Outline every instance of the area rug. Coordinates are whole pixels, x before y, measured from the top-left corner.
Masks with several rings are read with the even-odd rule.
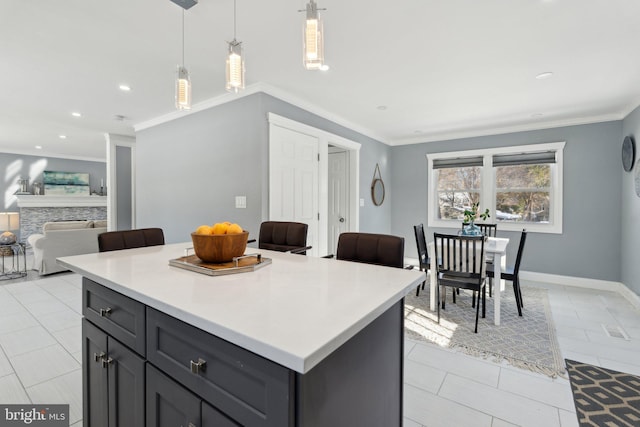
[[[523,317],[518,316],[516,303],[510,283],[507,281],[507,288],[501,295],[501,326],[494,325],[493,299],[487,296],[486,318],[479,317],[478,334],[474,333],[475,319],[475,308],[471,308],[471,291],[462,291],[457,297],[457,304],[452,304],[452,289],[448,287],[446,309],[441,311],[440,324],[437,323],[437,313],[429,310],[429,290],[427,285],[417,298],[413,292],[405,298],[405,333],[408,338],[429,342],[461,351],[469,355],[487,358],[499,363],[505,361],[514,366],[545,374],[551,377],[564,376],[566,371],[560,352],[546,289],[527,286],[521,286],[524,304]]]
[[[576,413],[580,427],[593,426],[604,426],[635,427],[640,426],[640,377],[588,364],[567,359],[566,364],[576,409]]]

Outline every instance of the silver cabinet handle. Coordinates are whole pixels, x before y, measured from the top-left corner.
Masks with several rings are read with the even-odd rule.
[[[107,368],[111,363],[112,365],[113,359],[109,357],[110,358],[104,359],[103,357],[102,362],[102,366],[103,368]]]
[[[190,362],[191,372],[195,374],[197,374],[201,372],[204,372],[206,368],[206,361],[200,358],[199,357],[197,363],[192,360]]]
[[[105,317],[111,314],[112,308],[110,307],[105,308],[107,309],[100,309],[99,312],[101,317]]]
[[[107,355],[103,352],[98,353],[94,353],[93,357],[95,362],[98,362],[102,360]]]

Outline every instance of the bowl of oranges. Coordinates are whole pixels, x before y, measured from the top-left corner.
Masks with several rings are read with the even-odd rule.
[[[191,234],[194,250],[197,257],[203,261],[209,263],[219,263],[230,262],[234,257],[238,257],[244,255],[247,243],[249,232],[243,230],[240,225],[228,222],[219,222],[211,226],[207,225],[201,225]]]

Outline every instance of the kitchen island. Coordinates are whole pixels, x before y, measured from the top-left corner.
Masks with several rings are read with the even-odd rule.
[[[236,426],[398,426],[402,425],[403,298],[426,278],[422,272],[247,248],[247,253],[259,253],[273,262],[253,272],[220,276],[210,276],[169,266],[169,260],[179,258],[190,244],[185,243],[60,258],[59,263],[83,276],[83,376],[85,425],[101,425],[101,419],[128,417],[133,425]]]

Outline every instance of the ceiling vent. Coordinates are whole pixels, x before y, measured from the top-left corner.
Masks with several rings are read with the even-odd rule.
[[[198,0],[169,0],[181,7],[187,10],[197,4]]]

